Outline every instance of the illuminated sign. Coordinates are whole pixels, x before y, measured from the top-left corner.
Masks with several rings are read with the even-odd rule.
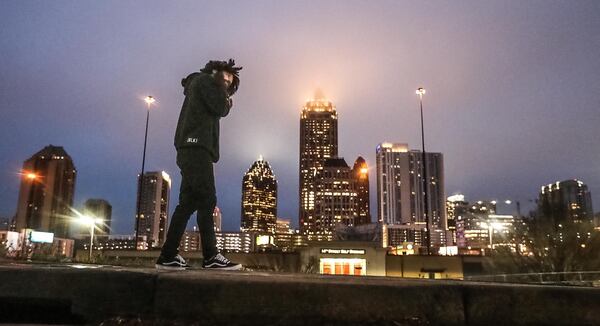
[[[54,234],[52,233],[45,232],[31,231],[30,240],[31,242],[42,243],[53,243],[53,240]]]
[[[353,255],[351,254],[358,255],[364,255],[366,250],[362,249],[337,249],[325,248],[321,248],[321,251],[320,249],[321,254],[338,254]]]

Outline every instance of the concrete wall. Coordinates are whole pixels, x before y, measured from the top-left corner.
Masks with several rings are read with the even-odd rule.
[[[373,277],[346,277],[280,273],[205,271],[159,272],[149,269],[110,268],[25,265],[0,266],[0,323],[13,324],[19,322],[42,324],[59,321],[65,324],[80,322],[99,322],[116,316],[168,321],[164,324],[199,324],[290,325],[479,325],[495,324],[518,325],[544,324],[597,325],[600,320],[600,288],[590,288],[476,283],[461,281],[435,280],[415,280]]]
[[[436,256],[396,255],[388,255],[386,258],[386,275],[393,277],[418,278],[430,278],[430,271],[436,279],[463,279],[463,264],[462,257],[458,256]]]

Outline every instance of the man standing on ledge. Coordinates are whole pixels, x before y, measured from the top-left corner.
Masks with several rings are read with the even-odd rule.
[[[217,251],[213,215],[216,204],[216,193],[213,166],[219,159],[219,120],[223,117],[227,116],[232,106],[231,96],[237,91],[239,84],[239,71],[243,68],[235,66],[234,59],[228,61],[209,61],[201,71],[193,73],[182,80],[185,98],[178,121],[174,143],[177,150],[177,164],[181,171],[182,178],[178,204],[173,214],[164,245],[155,266],[159,269],[184,269],[190,266],[178,253],[178,248],[190,216],[197,210],[197,222],[200,232],[203,255],[203,268],[235,270],[241,269],[241,265],[233,263]]]

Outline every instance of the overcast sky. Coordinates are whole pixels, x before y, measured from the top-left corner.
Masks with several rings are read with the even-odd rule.
[[[427,150],[444,153],[447,195],[462,192],[468,199],[529,200],[537,197],[540,185],[575,177],[588,184],[597,207],[600,201],[600,1],[238,1],[216,2],[182,1],[0,1],[0,217],[15,215],[19,184],[18,174],[24,160],[48,144],[63,146],[72,157],[78,171],[74,206],[80,207],[87,198],[104,198],[113,205],[114,234],[133,233],[137,173],[140,173],[145,119],[144,95],[155,95],[158,104],[151,111],[146,170],[164,170],[173,177],[170,210],[176,206],[180,180],[172,141],[183,97],[180,79],[203,66],[208,60],[233,58],[244,67],[231,114],[221,121],[221,160],[216,167],[218,198],[227,231],[239,229],[242,175],[261,154],[271,164],[279,182],[279,215],[298,223],[298,177],[299,119],[302,105],[318,86],[335,103],[339,116],[339,153],[351,165],[362,154],[370,165],[372,215],[376,215],[375,147],[384,141],[409,143],[411,148],[420,148],[417,86],[428,89],[424,101]]]

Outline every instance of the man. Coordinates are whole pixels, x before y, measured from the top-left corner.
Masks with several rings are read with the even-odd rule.
[[[179,118],[174,141],[177,152],[177,164],[181,171],[182,178],[178,204],[172,217],[166,240],[155,266],[159,269],[184,269],[190,266],[178,253],[178,248],[190,216],[197,210],[197,221],[200,232],[203,255],[203,268],[236,270],[241,269],[241,265],[233,263],[217,251],[216,238],[214,229],[213,214],[216,204],[216,195],[213,166],[219,159],[219,120],[223,117],[227,116],[232,106],[231,96],[237,91],[239,84],[239,71],[242,67],[235,67],[234,59],[228,61],[209,61],[203,69],[188,76],[182,80],[185,97]]]

